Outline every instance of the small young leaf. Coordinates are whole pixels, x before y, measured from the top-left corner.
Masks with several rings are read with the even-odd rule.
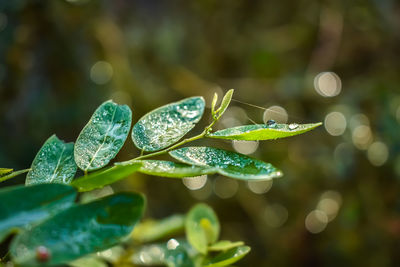
[[[298,135],[314,129],[323,123],[301,124],[296,124],[280,124],[264,125],[266,124],[252,125],[240,126],[221,130],[208,135],[206,137],[222,139],[239,140],[247,140],[251,141],[258,140],[267,140],[288,137]]]
[[[169,152],[169,154],[176,159],[187,164],[192,164],[200,166],[207,166],[216,167],[220,174],[233,178],[245,180],[266,180],[282,176],[282,172],[270,164],[257,159],[252,158],[242,154],[238,153],[210,147],[185,147]]]
[[[201,118],[203,114],[205,106],[204,98],[200,97],[191,97],[180,101],[163,106],[152,111],[143,116],[134,126],[132,132],[132,138],[134,143],[140,150],[149,151],[156,151],[167,147],[179,141],[186,133],[190,131]]]
[[[224,252],[222,252],[216,256],[205,263],[202,265],[205,267],[221,267],[230,265],[238,261],[244,257],[244,256],[250,252],[250,247],[246,246],[238,246],[240,247],[236,247]]]
[[[221,240],[208,247],[208,250],[211,251],[223,251],[234,248],[239,246],[243,246],[244,244],[244,242],[240,241],[234,242],[226,240]]]
[[[142,163],[142,165],[138,171],[145,174],[164,177],[175,178],[180,178],[200,176],[201,175],[215,173],[216,169],[211,167],[205,166],[200,166],[190,165],[168,161],[156,160],[140,160],[136,162]]]
[[[158,221],[150,220],[145,221],[139,224],[134,230],[132,234],[132,238],[137,241],[143,243],[147,242],[151,242],[170,236],[179,232],[183,230],[184,228],[185,217],[182,215],[174,215]]]
[[[74,161],[73,150],[74,146],[73,143],[66,143],[59,139],[58,139],[56,135],[52,135],[43,145],[32,162],[31,169],[28,173],[25,183],[27,185],[45,183],[58,183],[69,184],[75,175],[77,170],[77,166]]]
[[[216,93],[215,92],[212,100],[211,109],[212,116],[214,117],[216,112],[216,104],[218,100],[218,94]]]
[[[13,241],[10,248],[11,257],[16,264],[24,266],[48,266],[59,265],[89,254],[107,249],[117,244],[131,232],[134,226],[140,219],[144,210],[145,200],[143,196],[139,194],[129,193],[119,193],[91,202],[75,206],[56,215],[45,221],[18,235]],[[48,256],[45,260],[37,257],[38,248],[43,248],[47,250]]]
[[[30,171],[32,169],[23,169],[25,170],[20,170],[12,172],[4,176],[1,176],[0,178],[0,182],[2,182],[15,177],[22,174]]]
[[[231,101],[234,91],[234,89],[230,89],[225,95],[222,100],[219,109],[217,110],[218,114],[218,117],[221,117],[228,107]]]
[[[75,160],[79,168],[85,171],[90,171],[98,169],[108,164],[110,160],[115,157],[123,145],[129,133],[132,119],[132,113],[129,107],[125,105],[119,105],[110,100],[100,105],[96,110],[87,124],[82,130],[75,143],[74,154]]]
[[[76,191],[70,186],[59,184],[37,184],[39,185],[27,186],[13,186],[0,190],[0,216],[1,220],[0,225],[0,242],[11,232],[18,229],[30,227],[33,223],[37,223],[73,205],[76,195]]]
[[[0,177],[8,174],[14,171],[12,170],[14,169],[5,168],[0,168]]]
[[[105,170],[100,170],[85,176],[76,179],[70,184],[77,188],[79,192],[89,191],[100,188],[113,183],[126,177],[134,173],[140,169],[141,163],[134,163],[124,166],[120,165],[111,167]]]
[[[215,243],[218,239],[220,231],[220,227],[218,219],[216,214],[210,207],[205,204],[198,204],[192,208],[187,215],[185,225],[187,239],[192,246],[198,251],[203,254],[207,254],[208,245]]]

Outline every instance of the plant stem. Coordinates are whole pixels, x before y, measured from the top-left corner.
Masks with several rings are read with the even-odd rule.
[[[32,169],[28,168],[30,169],[18,170],[20,171],[15,171],[7,175],[0,177],[0,182],[2,182],[15,177],[19,175],[30,171]]]

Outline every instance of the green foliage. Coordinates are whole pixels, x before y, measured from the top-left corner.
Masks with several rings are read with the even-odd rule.
[[[143,116],[134,126],[132,132],[132,138],[135,144],[140,150],[149,151],[157,151],[167,147],[179,141],[184,135],[190,131],[201,118],[204,112],[205,104],[203,97],[191,97],[178,102],[172,103],[156,109]]]
[[[60,184],[40,184],[26,187],[24,186],[16,186],[5,188],[0,191],[0,243],[10,232],[17,231],[22,228],[29,228],[32,224],[37,223],[61,211],[70,207],[73,203],[76,197],[76,192],[72,187]]]
[[[0,203],[8,203],[0,206],[0,241],[13,231],[18,232],[10,246],[10,256],[18,266],[50,266],[68,263],[72,266],[107,266],[105,261],[116,262],[127,258],[130,263],[142,265],[159,264],[172,267],[193,266],[228,266],[245,256],[250,250],[243,242],[219,241],[220,225],[217,216],[210,206],[203,204],[196,205],[185,215],[175,215],[159,221],[147,220],[132,231],[144,212],[145,200],[143,196],[133,193],[117,193],[82,204],[74,204],[76,190],[84,192],[102,188],[138,172],[162,177],[181,178],[218,173],[232,178],[244,180],[266,180],[282,176],[282,172],[269,163],[238,153],[211,147],[179,147],[193,141],[206,137],[239,140],[268,140],[300,134],[313,129],[322,124],[289,125],[277,124],[241,126],[212,133],[212,126],[219,120],[230,104],[233,93],[233,88],[223,96],[220,107],[216,108],[218,96],[214,96],[211,108],[212,122],[198,135],[179,141],[185,135],[198,123],[204,113],[205,105],[203,97],[193,97],[158,108],[143,116],[132,128],[132,138],[142,155],[124,162],[116,162],[113,166],[99,170],[108,164],[121,149],[129,133],[133,114],[129,107],[108,101],[99,106],[79,135],[75,143],[65,143],[53,135],[44,144],[37,154],[30,169],[17,171],[0,168],[0,182],[29,171],[25,186],[11,187],[0,191]],[[134,251],[129,256],[119,251],[118,258],[112,260],[94,253],[111,248],[124,242]],[[165,243],[138,246],[138,243],[152,242],[184,232],[187,239],[171,239]],[[151,157],[168,154],[180,162],[146,159]],[[84,176],[72,180],[77,172],[77,166],[84,171]]]
[[[74,159],[74,147],[73,143],[66,143],[58,139],[56,135],[52,135],[44,144],[37,154],[31,165],[31,170],[28,172],[25,185],[45,183],[58,183],[69,184],[72,180],[76,173],[77,169]]]
[[[265,124],[240,126],[226,129],[215,132],[206,136],[212,138],[224,139],[237,140],[247,140],[251,141],[258,140],[268,140],[281,138],[293,136],[301,134],[311,130],[323,124],[322,123],[302,124],[279,124],[273,123],[270,125],[263,125]]]
[[[76,187],[80,192],[89,191],[100,188],[115,182],[124,178],[138,171],[141,165],[140,163],[135,163],[123,166],[121,165],[111,167],[105,170],[100,170],[76,179],[72,182],[72,186]]]
[[[144,210],[145,201],[142,195],[131,193],[119,193],[91,202],[75,206],[63,212],[59,213],[47,220],[18,235],[13,241],[10,249],[12,257],[16,263],[22,266],[48,266],[60,264],[76,259],[82,256],[109,248],[117,244],[129,234],[142,215]],[[38,247],[46,248],[50,256],[47,260],[42,260],[38,256]]]
[[[203,254],[207,254],[208,245],[215,243],[218,239],[220,231],[220,225],[217,217],[214,211],[208,206],[204,204],[198,204],[190,210],[188,214],[186,219],[185,226],[187,238],[190,244],[198,251]]]
[[[125,105],[118,105],[110,100],[105,102],[96,110],[91,118],[79,135],[76,141],[74,151],[75,160],[79,168],[85,171],[90,171],[98,169],[108,164],[111,159],[113,159],[122,147],[129,133],[132,119],[132,113],[129,107]]]
[[[270,164],[247,156],[239,153],[224,150],[210,147],[185,147],[169,152],[171,156],[184,163],[202,166],[208,166],[217,168],[217,172],[223,175],[233,178],[245,180],[266,180],[282,176],[282,172]]]

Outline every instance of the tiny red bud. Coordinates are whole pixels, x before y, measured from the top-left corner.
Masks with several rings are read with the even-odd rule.
[[[50,252],[47,247],[43,246],[38,246],[36,250],[36,259],[41,262],[47,262],[50,258]]]

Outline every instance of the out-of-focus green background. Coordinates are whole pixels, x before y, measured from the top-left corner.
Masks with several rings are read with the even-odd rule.
[[[246,153],[272,163],[283,170],[284,177],[275,181],[254,184],[213,176],[198,178],[197,190],[190,190],[197,185],[183,183],[179,180],[153,177],[136,174],[112,187],[116,190],[134,190],[146,193],[148,200],[147,216],[161,218],[174,213],[184,213],[195,203],[203,201],[215,208],[222,222],[222,239],[244,240],[253,250],[238,266],[400,266],[400,260],[400,38],[400,2],[393,0],[317,1],[267,0],[117,0],[111,1],[79,0],[57,1],[0,0],[0,167],[27,168],[44,141],[54,133],[66,141],[74,141],[96,107],[108,98],[133,108],[134,122],[147,112],[159,106],[193,95],[204,95],[209,104],[212,93],[218,92],[220,96],[230,88],[235,88],[234,102],[217,128],[262,122],[266,119],[303,123],[322,121],[324,126],[304,135],[286,139],[256,143],[209,142],[219,147]],[[129,137],[117,160],[125,160],[139,154]],[[199,132],[209,119],[209,112],[195,131]],[[3,184],[23,183],[24,176]],[[258,108],[238,101],[262,107]]]

